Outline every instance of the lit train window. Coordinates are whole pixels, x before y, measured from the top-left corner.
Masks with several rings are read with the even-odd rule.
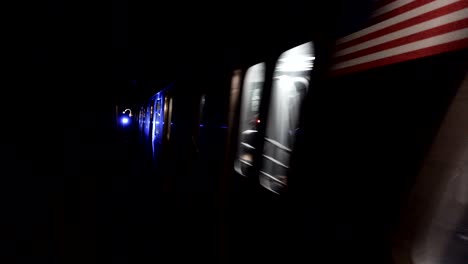
[[[155,98],[154,105],[154,109],[152,127],[153,125],[152,132],[153,130],[152,141],[153,155],[156,155],[156,144],[158,143],[162,143],[163,139],[164,127],[164,119],[165,113],[163,108],[164,100],[164,92],[162,91],[157,93]]]
[[[239,135],[238,149],[237,156],[234,167],[237,172],[246,177],[252,167],[255,148],[255,137],[257,137],[257,127],[260,123],[259,116],[259,109],[262,91],[263,89],[265,70],[265,63],[261,63],[253,66],[247,70],[243,86],[240,110]]]
[[[138,119],[139,125],[139,129],[141,130],[143,129],[145,114],[144,107],[142,107],[140,108],[139,117],[139,121]]]
[[[291,155],[295,141],[296,135],[299,128],[299,116],[302,103],[307,93],[309,86],[310,73],[313,67],[314,55],[314,50],[312,42],[309,42],[284,52],[278,59],[273,77],[273,81],[265,134],[261,168],[259,177],[261,185],[274,192],[279,194],[286,187]]]
[[[165,121],[166,123],[166,129],[167,127],[166,133],[166,137],[168,141],[170,139],[172,123],[172,116],[173,100],[171,96],[168,96],[168,98],[166,98],[166,103],[168,100],[169,104],[168,102],[167,120]]]
[[[159,134],[161,133],[163,122],[163,115],[164,113],[162,111],[162,102],[160,101],[164,100],[158,95],[158,97],[155,103],[156,104],[155,108],[154,121],[153,127],[154,125],[154,134],[157,140],[158,138],[159,140]]]
[[[156,103],[156,112],[160,112],[161,108],[161,100],[159,97]]]
[[[144,132],[145,136],[150,136],[149,132],[150,128],[150,124],[152,119],[152,116],[153,106],[147,105],[145,118],[144,125]]]
[[[203,127],[204,125],[204,117],[205,117],[204,113],[205,109],[206,95],[202,94],[200,98],[199,111],[199,127]]]

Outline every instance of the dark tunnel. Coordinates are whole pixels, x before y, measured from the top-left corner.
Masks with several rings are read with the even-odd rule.
[[[19,2],[8,8],[13,15],[4,31],[5,73],[3,88],[2,183],[1,263],[259,263],[463,264],[468,258],[468,8],[464,0],[258,1],[230,1],[220,2],[144,1],[68,2],[55,0],[34,5]]]

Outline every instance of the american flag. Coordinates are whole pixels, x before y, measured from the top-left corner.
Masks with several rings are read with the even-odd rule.
[[[337,40],[331,71],[331,75],[340,75],[382,66],[450,51],[468,48],[468,0],[381,0],[376,3],[376,7],[369,21],[369,26]]]

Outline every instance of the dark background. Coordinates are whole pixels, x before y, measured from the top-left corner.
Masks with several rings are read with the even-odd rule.
[[[218,247],[215,242],[202,243],[204,234],[193,223],[177,229],[177,236],[170,232],[160,233],[168,222],[156,222],[155,210],[165,207],[148,201],[155,198],[147,180],[127,181],[139,159],[128,155],[136,151],[130,146],[122,146],[114,117],[116,105],[136,105],[175,80],[180,81],[187,94],[195,91],[216,91],[234,69],[267,60],[273,61],[280,52],[313,39],[318,53],[316,75],[326,71],[335,38],[353,31],[365,24],[372,1],[289,1],[275,3],[271,1],[187,2],[121,1],[112,2],[52,1],[34,6],[18,3],[8,9],[13,15],[4,34],[6,67],[2,100],[4,113],[2,149],[5,153],[2,163],[2,215],[5,222],[1,227],[2,263],[129,263],[133,261],[171,263],[181,260],[203,260],[216,263],[219,251],[199,251],[205,246]],[[294,217],[283,225],[295,225],[298,241],[280,232],[261,230],[258,234],[268,234],[271,244],[261,246],[264,251],[275,245],[275,235],[286,237],[299,258],[318,259],[339,263],[352,259],[377,263],[389,260],[389,238],[399,207],[437,128],[442,116],[462,77],[466,52],[457,52],[365,72],[328,81],[319,78],[316,84],[318,88],[308,100],[316,103],[307,110],[306,137],[299,139],[297,161],[300,166],[294,177],[300,184],[291,183],[297,194],[292,200],[299,202],[289,212]],[[193,208],[173,219],[190,219],[199,213]],[[266,207],[256,215],[258,220],[274,216]],[[257,248],[252,240],[239,262]],[[243,237],[233,247],[234,253],[243,251]],[[239,236],[262,227],[254,224]],[[184,232],[200,235],[185,241]],[[152,240],[150,236],[159,236],[173,240]],[[230,221],[243,220],[243,215],[235,215]],[[253,213],[261,201],[247,208]],[[257,254],[250,260],[258,260],[263,255]],[[130,157],[136,164],[126,164]],[[157,248],[160,255],[150,255]],[[211,177],[220,168],[210,171]],[[204,222],[200,216],[193,221]],[[349,176],[362,175],[358,180]],[[312,160],[316,166],[308,168]],[[160,212],[171,213],[169,208]]]

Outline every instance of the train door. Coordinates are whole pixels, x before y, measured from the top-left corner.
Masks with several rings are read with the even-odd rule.
[[[237,154],[235,159],[234,168],[236,172],[243,176],[250,176],[254,173],[253,169],[253,165],[258,137],[258,127],[261,121],[259,118],[261,97],[265,78],[265,63],[259,63],[249,68],[246,73],[242,90],[242,95],[240,107],[240,113],[238,139],[237,150]]]
[[[259,140],[255,173],[256,185],[251,196],[255,223],[251,229],[255,232],[254,243],[252,250],[256,258],[267,263],[287,263],[291,258],[297,244],[293,243],[297,220],[293,205],[290,201],[288,193],[288,182],[292,169],[292,159],[295,150],[296,138],[302,129],[300,119],[304,100],[310,88],[311,73],[314,63],[314,47],[311,41],[283,52],[278,58],[276,62],[269,71],[267,78],[271,78],[265,86],[264,99],[261,107]]]
[[[312,42],[308,42],[291,49],[281,54],[276,64],[273,77],[273,81],[267,115],[266,126],[263,145],[262,160],[259,175],[260,184],[267,189],[277,194],[283,193],[286,189],[291,157],[294,147],[296,136],[300,131],[299,120],[302,104],[309,89],[310,75],[315,57],[314,56],[314,48]]]

